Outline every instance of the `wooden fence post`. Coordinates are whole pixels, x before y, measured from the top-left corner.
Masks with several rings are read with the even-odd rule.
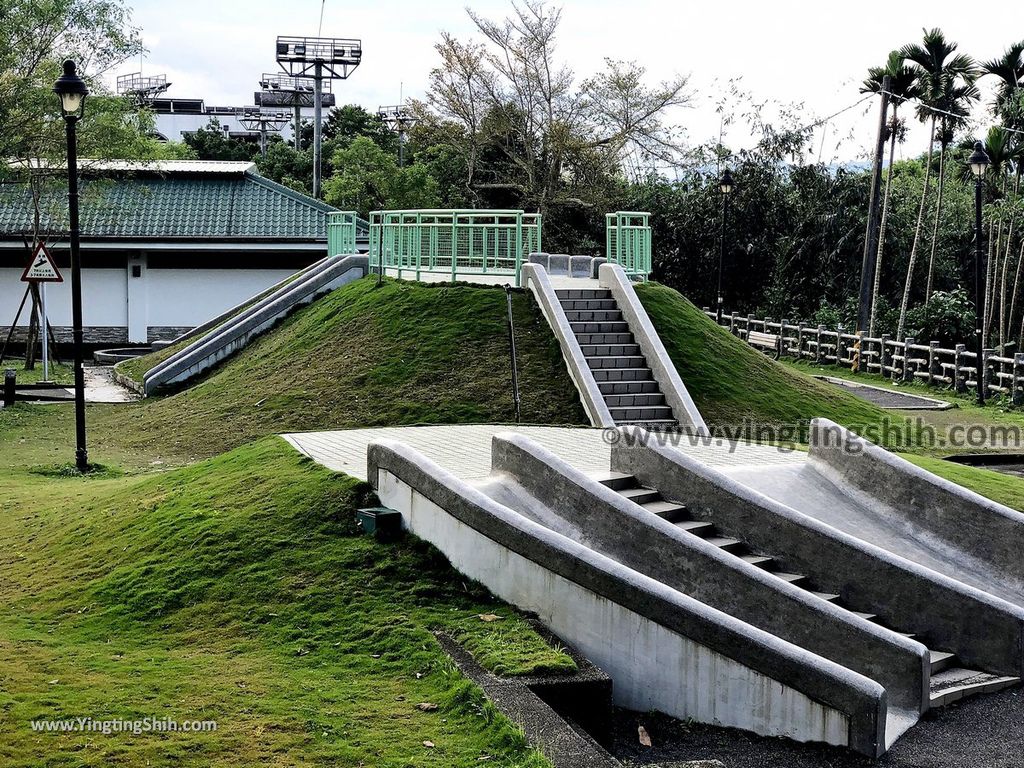
[[[1016,352],[1013,356],[1013,377],[1011,381],[1012,391],[1012,403],[1018,406],[1024,404],[1024,353]]]
[[[824,330],[824,325],[818,324],[816,331],[816,352],[815,356],[817,365],[823,365],[825,362],[825,356],[823,352],[823,345],[822,338]]]
[[[994,353],[994,349],[982,349],[981,372],[984,391],[987,398],[992,381],[992,374],[989,359]]]
[[[4,372],[3,395],[3,403],[4,407],[9,407],[15,405],[16,393],[16,370],[8,368]]]
[[[754,322],[754,314],[748,314],[747,317],[745,329],[745,334],[744,338],[749,340],[749,336]]]
[[[798,321],[797,330],[797,360],[803,359],[804,355],[804,340],[805,328],[802,322]]]
[[[937,377],[941,375],[939,367],[939,358],[938,353],[939,341],[934,340],[929,343],[928,372],[927,383],[931,386],[935,386]]]
[[[891,366],[890,339],[890,335],[884,334],[880,338],[879,375],[884,376],[888,375],[889,371],[887,369]]]
[[[729,330],[732,335],[737,335],[737,316],[735,311],[730,314],[729,321]]]
[[[844,333],[843,324],[838,324],[837,329],[836,359],[835,363],[837,367],[841,366],[846,359],[847,353],[846,339],[844,337]]]
[[[910,361],[910,357],[912,353],[911,346],[915,341],[913,337],[905,337],[903,344],[903,361],[902,378],[903,382],[910,382],[914,380],[913,370]]]
[[[955,393],[964,393],[967,391],[966,376],[964,369],[965,365],[963,359],[966,349],[966,345],[962,344],[956,344],[954,351],[954,370],[953,381]]]

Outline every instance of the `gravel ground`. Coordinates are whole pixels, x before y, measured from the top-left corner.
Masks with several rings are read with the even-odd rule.
[[[760,737],[737,730],[683,722],[660,715],[642,715],[622,710],[616,712],[613,754],[626,765],[671,768],[687,761],[717,759],[728,768],[862,768],[873,765],[879,768],[1022,768],[1024,764],[1024,689],[1018,687],[995,694],[968,699],[931,712],[907,733],[879,761],[871,761],[845,750],[822,745],[800,744],[788,740]],[[649,734],[653,745],[650,749],[639,745],[638,726],[642,724]]]

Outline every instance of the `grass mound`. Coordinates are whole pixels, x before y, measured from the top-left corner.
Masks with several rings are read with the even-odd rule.
[[[386,280],[380,288],[373,277],[351,283],[293,314],[194,385],[178,393],[118,408],[115,425],[98,422],[99,429],[120,430],[141,452],[155,436],[166,445],[166,452],[189,459],[207,457],[274,432],[424,423],[513,423],[514,415],[505,294],[501,288],[463,284],[423,284]],[[555,339],[530,294],[518,292],[512,297],[523,423],[588,424]]]
[[[752,426],[804,426],[811,418],[824,417],[853,428],[877,424],[886,416],[883,410],[836,388],[790,369],[759,352],[718,326],[699,309],[675,290],[658,284],[649,283],[636,287],[639,297],[688,390],[709,426],[715,428],[732,428],[746,424]]]
[[[384,546],[354,533],[353,511],[369,494],[366,484],[327,471],[298,455],[279,438],[273,437],[170,473],[58,480],[22,471],[0,476],[0,535],[7,544],[0,587],[0,654],[5,679],[0,694],[0,763],[41,764],[62,753],[77,765],[311,765],[438,766],[469,765],[491,756],[499,765],[538,766],[547,764],[527,748],[520,735],[453,671],[429,630],[440,627],[489,652],[492,667],[525,672],[572,668],[571,658],[545,645],[524,620],[454,572],[435,549],[411,539]],[[76,718],[139,720],[147,716],[218,721],[217,732],[116,734],[34,732],[31,720]],[[486,623],[480,614],[500,614],[504,620]],[[417,708],[422,701],[440,705],[436,712]]]

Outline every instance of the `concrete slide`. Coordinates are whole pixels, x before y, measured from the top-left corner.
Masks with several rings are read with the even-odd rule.
[[[284,281],[250,301],[191,332],[188,336],[194,335],[194,341],[148,371],[143,378],[144,394],[148,396],[163,389],[179,386],[208,369],[243,347],[253,338],[266,331],[296,309],[339,287],[368,274],[368,258],[365,254],[328,257],[301,271],[292,279]]]
[[[401,512],[407,529],[442,549],[454,566],[518,607],[531,612],[611,674],[617,704],[640,711],[658,710],[680,718],[746,729],[761,734],[841,745],[870,756],[880,755],[930,708],[970,692],[993,690],[1019,682],[1024,644],[1024,609],[825,524],[651,439],[641,428],[625,427],[612,451],[609,472],[598,478],[585,475],[525,437],[511,433],[494,436],[490,478],[470,486],[411,449],[393,441],[370,444],[367,475],[384,504]],[[935,691],[934,680],[955,671],[957,683],[942,694]]]

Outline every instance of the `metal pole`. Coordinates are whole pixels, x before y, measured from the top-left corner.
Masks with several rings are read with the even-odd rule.
[[[517,360],[514,330],[512,296],[512,290],[510,286],[506,284],[505,288],[507,301],[507,319],[510,347],[511,369],[515,420],[517,424],[521,422],[521,404],[518,381]]]
[[[883,76],[877,140],[873,164],[872,184],[871,186],[860,285],[857,331],[866,331],[870,325],[871,302],[874,280],[880,224],[880,215],[882,164],[886,142],[886,131],[887,111],[891,86],[890,76]],[[859,340],[857,344],[859,354]]]
[[[83,319],[82,304],[78,179],[77,166],[77,148],[76,127],[77,117],[68,114],[66,121],[68,173],[68,192],[70,235],[73,340],[74,350],[75,415],[76,419],[76,466],[80,472],[86,472],[89,466],[86,444],[86,434],[83,361],[84,357]]]
[[[301,149],[301,107],[298,103],[298,97],[296,94],[296,103],[294,106],[294,147],[297,152]]]
[[[49,349],[48,328],[46,304],[46,282],[40,283],[40,290],[42,321],[42,344],[43,376],[44,381],[50,381],[49,370]]]
[[[722,207],[719,256],[718,263],[717,292],[717,300],[716,323],[721,326],[723,306],[722,281],[725,249],[726,223],[726,219],[728,212],[728,193],[722,193],[723,202]]]
[[[975,307],[976,311],[975,336],[977,395],[977,403],[984,406],[986,397],[982,361],[983,336],[982,332],[983,318],[983,262],[984,258],[982,213],[983,195],[983,177],[977,175],[975,185],[975,234],[976,244],[975,267]]]
[[[321,180],[321,128],[322,106],[322,82],[323,76],[321,63],[317,62],[315,66],[314,120],[313,151],[313,198],[320,198]]]
[[[403,123],[399,117],[398,128],[399,154],[399,167],[404,167],[404,146],[405,132]]]

